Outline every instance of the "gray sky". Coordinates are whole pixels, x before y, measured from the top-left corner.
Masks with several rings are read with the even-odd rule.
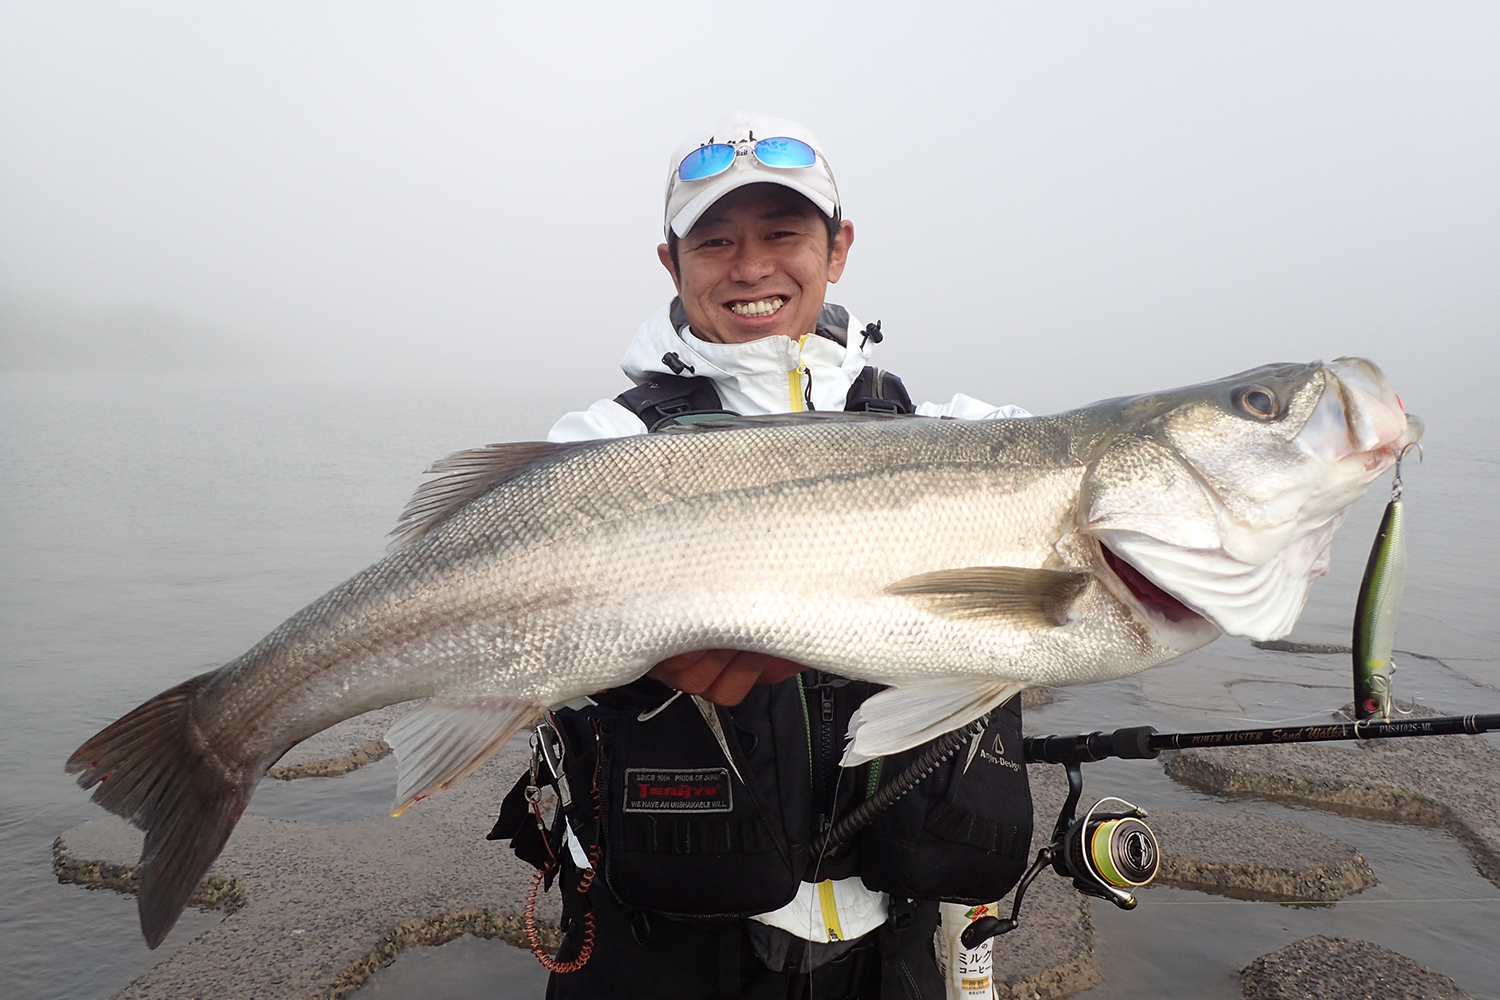
[[[229,357],[285,372],[571,384],[577,405],[625,387],[615,365],[636,325],[672,292],[655,256],[669,151],[694,127],[736,106],[801,120],[821,137],[857,234],[848,272],[831,297],[888,331],[881,361],[927,399],[958,391],[1047,411],[1107,396],[1205,379],[1264,362],[1362,353],[1384,366],[1413,409],[1454,397],[1453,381],[1491,397],[1500,362],[1500,4],[1267,3],[935,4],[675,4],[35,3],[6,0],[0,7],[0,319],[12,368],[79,351],[114,367]]]

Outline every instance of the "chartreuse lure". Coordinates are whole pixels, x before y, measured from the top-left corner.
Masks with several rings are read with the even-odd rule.
[[[1395,469],[1391,497],[1385,509],[1367,564],[1358,595],[1352,637],[1355,714],[1358,721],[1375,718],[1390,722],[1393,707],[1391,683],[1395,668],[1392,658],[1396,626],[1403,594],[1407,559],[1406,522],[1404,511],[1400,462],[1399,457]]]

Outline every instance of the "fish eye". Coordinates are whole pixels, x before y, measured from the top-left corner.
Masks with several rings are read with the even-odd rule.
[[[1250,385],[1240,389],[1235,393],[1234,401],[1237,408],[1245,414],[1260,420],[1271,420],[1280,415],[1280,404],[1274,393],[1269,389],[1260,385]]]

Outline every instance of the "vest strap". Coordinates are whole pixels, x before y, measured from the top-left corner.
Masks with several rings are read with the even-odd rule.
[[[731,414],[724,409],[713,381],[710,377],[654,373],[647,381],[617,396],[614,401],[642,420],[649,433],[678,422],[679,418],[692,414],[715,413]]]
[[[617,396],[614,401],[627,409],[643,422],[650,433],[665,427],[692,422],[694,417],[738,415],[724,409],[713,379],[706,376],[654,373],[647,381]],[[865,366],[851,385],[845,400],[844,412],[870,412],[896,414],[912,414],[916,410],[900,377],[873,366]],[[797,381],[801,377],[794,372],[790,376]]]

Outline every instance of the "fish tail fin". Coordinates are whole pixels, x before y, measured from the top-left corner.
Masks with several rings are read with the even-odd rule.
[[[202,674],[151,699],[89,739],[69,759],[65,769],[85,788],[97,786],[92,800],[146,832],[141,859],[138,904],[140,922],[148,947],[155,949],[174,925],[200,881],[222,849],[247,804],[261,773],[237,776],[228,772],[222,761],[208,756],[194,739],[189,713],[190,702],[211,674]]]

